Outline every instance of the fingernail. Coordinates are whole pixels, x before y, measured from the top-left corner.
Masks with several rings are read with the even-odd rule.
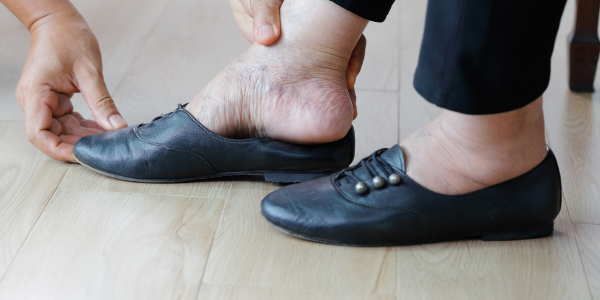
[[[109,120],[114,129],[118,128],[127,127],[127,124],[121,115],[116,114],[109,117]]]
[[[275,34],[274,29],[272,25],[264,25],[260,27],[258,31],[258,37],[261,39],[265,39],[270,37],[274,35]]]

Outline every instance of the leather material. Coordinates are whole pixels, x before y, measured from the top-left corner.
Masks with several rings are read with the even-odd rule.
[[[405,174],[403,151],[397,145],[384,152],[380,151],[374,155],[379,157],[379,167],[375,166],[370,175],[364,162],[371,161],[371,167],[375,165],[369,157],[356,165],[338,173],[316,180],[284,187],[266,196],[262,203],[262,215],[271,223],[281,230],[299,237],[320,242],[349,245],[378,246],[400,245],[440,241],[489,235],[491,239],[513,239],[539,237],[551,234],[553,222],[561,208],[561,186],[559,170],[554,154],[549,150],[546,158],[536,167],[523,175],[487,188],[463,195],[446,195],[435,193],[418,184]],[[386,177],[393,172],[403,177],[401,183],[396,186],[388,184],[379,190],[374,187],[371,178],[375,175]],[[368,193],[361,195],[353,190],[357,181],[349,175],[349,171],[369,186]]]
[[[184,181],[230,175],[259,174],[257,175],[278,174],[274,181],[287,182],[299,182],[308,175],[317,178],[340,170],[348,166],[354,158],[354,128],[350,129],[347,135],[339,141],[317,145],[297,145],[266,138],[238,139],[228,139],[213,133],[202,125],[181,105],[173,112],[156,118],[152,122],[109,132],[83,137],[74,146],[74,156],[80,163],[104,174],[126,180],[159,182]]]

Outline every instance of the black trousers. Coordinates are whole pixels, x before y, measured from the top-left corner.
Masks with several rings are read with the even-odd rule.
[[[414,87],[426,100],[443,108],[467,114],[488,114],[505,112],[523,107],[541,96],[547,87],[550,79],[550,63],[557,32],[566,0],[429,0],[427,11],[425,29],[417,68],[414,79]],[[363,18],[378,22],[384,21],[394,0],[330,0]]]

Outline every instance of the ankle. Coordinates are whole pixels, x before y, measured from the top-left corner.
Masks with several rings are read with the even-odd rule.
[[[528,105],[518,110],[505,113],[489,115],[466,115],[446,110],[437,121],[438,127],[444,136],[463,151],[475,153],[490,153],[491,157],[497,160],[503,158],[510,160],[521,157],[527,160],[535,158],[532,163],[538,163],[546,156],[546,147],[542,101],[542,97]]]
[[[308,51],[312,50],[321,53],[325,53],[329,55],[328,62],[337,61],[341,63],[344,67],[344,72],[352,52],[369,21],[348,11],[334,3],[328,0],[288,0],[283,3],[281,10],[282,33],[278,43],[287,43],[296,45]]]
[[[533,103],[519,110],[503,114],[479,116],[471,116],[445,111],[440,117],[405,140],[402,145],[406,153],[407,174],[416,181],[429,189],[442,194],[463,194],[494,185],[526,173],[540,163],[547,155],[544,132],[543,115],[540,98]]]

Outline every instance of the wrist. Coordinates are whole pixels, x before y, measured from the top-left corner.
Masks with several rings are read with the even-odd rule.
[[[67,9],[50,12],[39,17],[33,20],[27,28],[33,34],[42,28],[60,26],[66,26],[78,28],[88,28],[87,24],[83,18],[73,6],[72,9]]]

